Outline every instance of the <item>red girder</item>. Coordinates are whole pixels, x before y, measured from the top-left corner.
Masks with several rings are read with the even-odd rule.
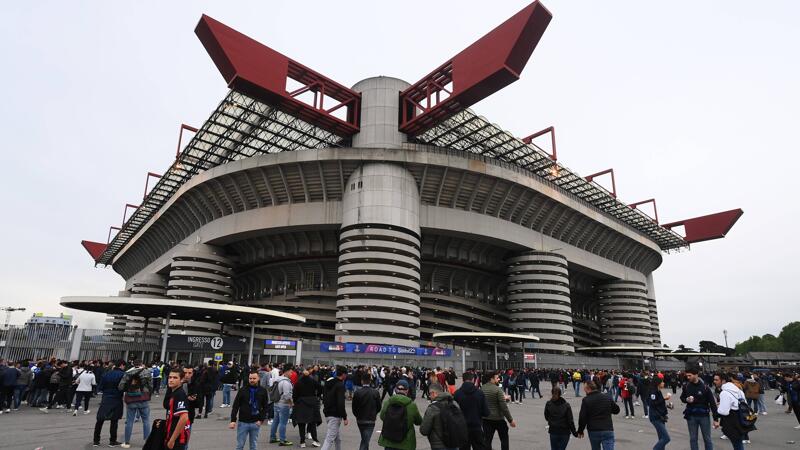
[[[359,132],[360,94],[297,62],[237,31],[203,14],[195,30],[196,34],[201,41],[230,88],[270,104],[285,112],[296,116],[321,128],[343,137],[348,137]],[[313,105],[306,104],[294,97],[309,90],[315,94]],[[303,87],[291,93],[286,91],[288,78],[301,83]],[[332,112],[343,107],[347,108],[346,121],[334,116]],[[340,103],[325,110],[323,101],[325,95]]]
[[[611,193],[616,199],[617,195],[614,172],[613,168],[611,168],[586,176],[585,179],[590,182],[595,178],[606,174],[610,174],[612,183],[612,189]]]
[[[148,172],[146,179],[146,183],[145,185],[143,198],[144,200],[147,196],[149,184],[149,180],[151,177],[159,179],[163,176],[161,175],[156,173],[150,172]]]
[[[450,117],[454,114],[472,105],[517,80],[553,16],[541,3],[535,1],[507,20],[425,77],[405,90],[400,95],[401,114],[399,131],[412,135],[418,135]],[[452,90],[444,89],[452,82]],[[447,98],[442,99],[442,93],[447,94]]]
[[[105,251],[107,244],[84,240],[82,240],[81,244],[90,255],[94,261],[97,261],[100,257]]]
[[[638,209],[635,207],[648,203],[652,203],[654,210],[654,215],[655,215],[654,219],[656,224],[659,222],[657,209],[656,202],[654,198],[646,200],[637,202],[629,204],[628,206],[634,209]]]
[[[191,131],[189,132],[197,133],[198,129],[191,126],[185,124],[181,124],[179,132],[179,136],[177,145],[176,156],[176,160],[180,155],[181,149],[182,137],[184,130]]]
[[[533,140],[550,132],[552,153],[548,155],[551,160],[557,161],[557,154],[556,145],[555,130],[553,126],[544,129],[530,135],[522,139],[523,143],[527,144],[531,144]]]
[[[139,205],[135,205],[127,203],[125,206],[122,223],[123,228],[125,224],[127,219],[127,210],[131,208],[135,210],[138,209]]]
[[[743,209],[735,209],[727,211],[716,213],[661,225],[665,228],[670,229],[680,226],[684,226],[685,234],[684,240],[689,244],[701,242],[725,237],[733,226],[743,214]]]

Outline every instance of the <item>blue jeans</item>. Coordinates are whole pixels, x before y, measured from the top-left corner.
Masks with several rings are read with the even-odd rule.
[[[615,442],[614,431],[588,431],[588,438],[590,442],[592,450],[601,450],[614,450]]]
[[[225,405],[230,405],[231,403],[231,390],[233,385],[231,384],[223,384],[223,398],[222,403]]]
[[[612,392],[614,402],[618,402],[618,401],[620,394],[620,390],[618,386],[611,386],[611,394]]]
[[[358,424],[361,439],[360,443],[359,450],[369,450],[370,439],[373,434],[375,425],[373,422],[369,424]]]
[[[207,415],[212,412],[213,408],[213,404],[215,397],[216,391],[212,391],[212,392],[206,394],[205,397],[205,408],[204,415]]]
[[[270,433],[270,440],[276,440],[276,430],[280,441],[286,441],[286,427],[289,417],[291,408],[287,405],[274,404],[274,412],[275,416],[272,423]]]
[[[654,445],[653,450],[664,450],[671,439],[667,430],[665,422],[661,421],[660,418],[656,418],[654,414],[650,416],[650,421],[656,430],[658,438],[658,442]]]
[[[149,419],[150,410],[149,406],[149,402],[135,402],[131,403],[128,403],[126,409],[126,419],[124,437],[124,443],[130,443],[133,430],[135,417],[138,415],[141,419],[143,424],[144,440],[148,438],[150,431],[151,423]]]
[[[237,427],[237,443],[236,450],[243,450],[246,442],[249,438],[249,450],[257,450],[257,444],[260,428],[256,423],[238,422]]]
[[[580,391],[581,381],[573,381],[573,388],[575,392],[576,397],[579,397],[580,395]]]
[[[23,394],[27,389],[27,385],[16,385],[14,390],[13,397],[14,409],[18,409],[20,405],[23,398],[24,398]]]
[[[707,414],[704,416],[691,416],[687,417],[687,421],[690,443],[690,450],[699,450],[698,441],[698,428],[702,435],[704,443],[705,450],[713,450],[713,443],[711,435],[711,424],[709,416]]]
[[[566,449],[570,439],[570,434],[554,434],[550,433],[550,442],[551,450],[564,450]]]

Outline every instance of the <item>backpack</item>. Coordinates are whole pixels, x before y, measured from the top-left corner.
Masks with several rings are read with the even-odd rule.
[[[626,388],[632,396],[636,393],[636,387],[632,380],[628,380],[625,386]]]
[[[738,398],[738,415],[739,423],[743,429],[743,431],[751,431],[755,429],[755,424],[757,420],[758,416],[749,406],[744,398]]]
[[[150,400],[150,394],[149,389],[142,377],[142,372],[147,369],[141,368],[137,372],[131,373],[124,385],[124,399],[126,403],[131,403],[135,402],[148,401]]]
[[[269,403],[278,403],[281,398],[281,393],[279,387],[280,383],[285,380],[277,380],[270,386],[268,391],[269,397]]]
[[[406,408],[404,405],[397,403],[393,403],[388,406],[383,423],[382,436],[392,442],[401,442],[404,440],[408,430],[408,424]]]
[[[465,419],[461,409],[453,402],[451,401],[439,407],[439,416],[442,428],[442,439],[445,447],[452,448],[459,448],[468,445],[468,431]]]

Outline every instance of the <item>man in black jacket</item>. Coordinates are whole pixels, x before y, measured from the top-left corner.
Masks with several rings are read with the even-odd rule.
[[[259,385],[259,377],[257,373],[250,373],[248,377],[248,387],[239,390],[231,407],[231,421],[229,425],[229,429],[237,428],[237,445],[236,450],[243,450],[245,441],[249,439],[249,446],[250,450],[256,450],[260,427],[266,416],[268,404],[268,395],[266,390]],[[238,413],[238,428],[236,421]]]
[[[687,405],[684,411],[684,417],[687,422],[689,432],[690,446],[691,450],[698,450],[698,428],[703,437],[705,450],[713,450],[713,444],[711,434],[711,425],[709,417],[709,413],[713,415],[715,428],[719,426],[719,417],[717,413],[716,399],[711,388],[702,381],[698,375],[698,369],[691,368],[686,370],[687,383],[683,386],[682,393],[680,397],[681,401]]]
[[[361,437],[359,450],[368,450],[370,440],[374,430],[376,417],[382,406],[380,393],[375,388],[371,387],[371,376],[366,372],[362,373],[361,388],[354,393],[352,404],[352,410],[353,414],[356,418]]]
[[[596,383],[591,380],[583,384],[586,395],[582,401],[579,417],[578,437],[582,438],[584,429],[588,429],[588,436],[593,449],[599,449],[601,445],[604,450],[613,449],[615,440],[613,428],[612,414],[617,414],[621,411],[618,405],[608,394],[601,393]]]
[[[215,396],[218,386],[219,373],[217,369],[214,361],[208,361],[208,367],[203,372],[199,381],[199,386],[203,397],[205,409],[203,417],[207,418],[208,414],[212,412]]]
[[[336,366],[335,377],[331,377],[326,380],[324,388],[323,413],[326,417],[327,429],[325,439],[321,450],[329,450],[333,445],[338,450],[341,448],[340,425],[343,422],[346,427],[349,423],[347,417],[345,405],[345,388],[343,383],[347,376],[347,368],[343,366]]]
[[[463,382],[460,388],[455,392],[454,397],[460,408],[464,416],[468,431],[468,444],[459,450],[484,450],[486,447],[482,425],[482,417],[488,417],[490,413],[487,401],[483,392],[474,385],[474,374],[470,372],[465,372],[462,376]]]

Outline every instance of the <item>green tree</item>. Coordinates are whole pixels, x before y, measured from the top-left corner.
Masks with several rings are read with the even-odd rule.
[[[784,351],[791,352],[800,352],[800,322],[796,321],[797,322],[792,322],[783,327],[778,337],[783,342]]]

